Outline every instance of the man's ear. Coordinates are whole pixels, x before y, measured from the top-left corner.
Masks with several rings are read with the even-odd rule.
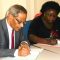
[[[9,13],[7,17],[10,19],[13,19],[13,15]]]

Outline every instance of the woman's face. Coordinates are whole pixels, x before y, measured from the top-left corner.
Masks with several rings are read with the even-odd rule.
[[[52,9],[50,9],[44,12],[44,20],[49,23],[51,23],[55,21],[57,17],[57,13],[56,10]]]

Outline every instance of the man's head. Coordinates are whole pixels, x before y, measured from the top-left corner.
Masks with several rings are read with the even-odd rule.
[[[13,29],[17,31],[23,27],[25,23],[27,16],[27,12],[25,8],[23,6],[19,5],[14,5],[10,7],[6,15],[7,20],[9,24]]]
[[[53,1],[49,1],[45,3],[44,3],[42,7],[41,11],[46,21],[47,19],[47,22],[51,22],[50,23],[54,21],[55,19],[56,21],[57,16],[60,11],[60,7],[58,3]]]

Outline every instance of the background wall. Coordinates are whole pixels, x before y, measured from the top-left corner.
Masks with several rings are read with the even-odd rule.
[[[40,8],[40,10],[43,3],[45,3],[46,1],[49,1],[49,0],[0,0],[0,19],[1,19],[5,17],[6,12],[8,10],[9,7],[15,4],[19,4],[25,7],[27,10],[28,12],[27,20],[30,20],[34,18],[35,14],[39,13]],[[52,0],[52,1],[55,1],[58,2],[60,4],[60,0]],[[51,1],[51,0],[50,1]],[[60,16],[60,15],[59,16]]]
[[[3,18],[5,16],[6,12],[9,8],[11,6],[15,4],[20,4],[24,6],[26,9],[26,0],[0,0],[0,8],[1,6],[0,11],[0,18]],[[24,2],[23,3],[23,1],[24,1]]]
[[[35,4],[33,5],[35,5],[34,10],[34,14],[40,13],[38,12],[40,11],[42,4],[43,4],[47,1],[55,1],[59,3],[60,6],[60,0],[35,0]],[[60,17],[60,12],[59,15]]]

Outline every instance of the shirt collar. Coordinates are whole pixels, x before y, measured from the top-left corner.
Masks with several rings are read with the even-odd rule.
[[[6,18],[7,29],[8,28],[10,30],[12,30],[12,28],[8,23]]]

